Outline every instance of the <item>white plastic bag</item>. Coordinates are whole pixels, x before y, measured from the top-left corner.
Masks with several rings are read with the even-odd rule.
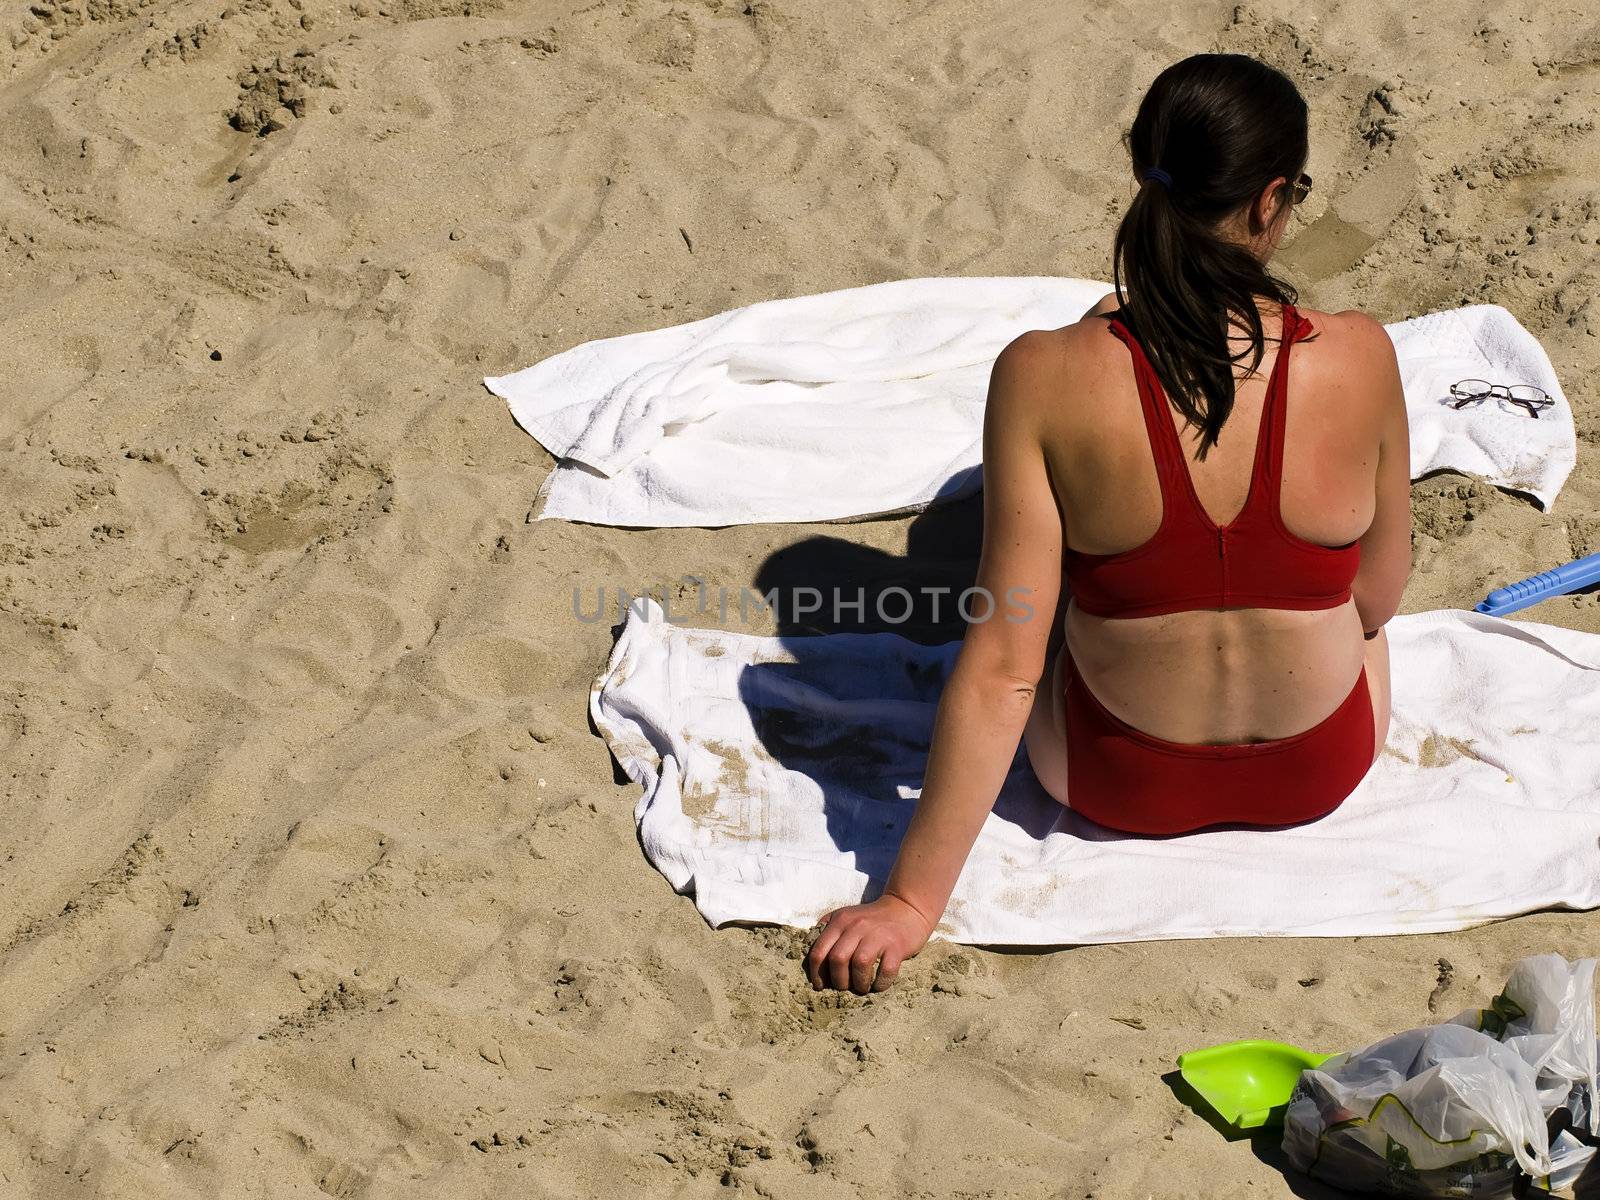
[[[1452,1022],[1484,1031],[1513,1049],[1536,1070],[1541,1104],[1546,1113],[1564,1105],[1580,1087],[1584,1098],[1593,1097],[1597,1084],[1597,1056],[1594,990],[1596,959],[1583,959],[1571,964],[1557,953],[1524,958],[1516,965],[1503,991],[1484,1009],[1470,1009],[1452,1018]],[[1585,1127],[1592,1133],[1600,1132],[1600,1111],[1589,1103]]]
[[[1407,1031],[1358,1051],[1341,1054],[1302,1075],[1286,1110],[1283,1149],[1294,1168],[1342,1188],[1410,1197],[1507,1197],[1522,1175],[1553,1191],[1573,1181],[1595,1150],[1564,1131],[1551,1142],[1552,1115],[1565,1107],[1575,1128],[1595,1133],[1596,1044],[1593,987],[1595,959],[1570,963],[1554,954],[1523,959],[1488,1008],[1468,1010],[1445,1024]]]

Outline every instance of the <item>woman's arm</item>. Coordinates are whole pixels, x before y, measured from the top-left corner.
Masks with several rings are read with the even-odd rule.
[[[814,987],[832,986],[862,992],[887,988],[904,960],[919,951],[942,915],[968,855],[1010,769],[1046,665],[1047,647],[1061,586],[1062,521],[1043,454],[1040,432],[1043,414],[1060,401],[1065,382],[1059,335],[1034,330],[1015,339],[999,355],[992,370],[983,437],[984,535],[976,586],[995,599],[988,620],[982,592],[967,607],[974,616],[939,702],[922,794],[880,899],[831,913],[805,964]]]
[[[1359,328],[1368,345],[1363,360],[1371,365],[1379,406],[1380,447],[1376,476],[1376,507],[1373,521],[1360,540],[1360,566],[1351,590],[1365,631],[1369,639],[1397,613],[1411,567],[1411,511],[1409,429],[1402,383],[1393,342],[1379,322],[1363,315]]]

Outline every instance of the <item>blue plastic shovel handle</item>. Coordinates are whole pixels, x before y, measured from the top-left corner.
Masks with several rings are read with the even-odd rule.
[[[1593,583],[1600,582],[1600,553],[1596,553],[1490,592],[1484,601],[1475,606],[1476,612],[1498,616],[1519,610],[1551,597],[1568,593]]]

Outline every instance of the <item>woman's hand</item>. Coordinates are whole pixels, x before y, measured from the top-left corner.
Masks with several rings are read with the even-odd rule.
[[[814,990],[830,986],[860,994],[884,990],[893,982],[903,961],[921,951],[932,933],[932,924],[910,904],[887,892],[870,903],[833,910],[822,919],[823,929],[806,956],[806,969]]]

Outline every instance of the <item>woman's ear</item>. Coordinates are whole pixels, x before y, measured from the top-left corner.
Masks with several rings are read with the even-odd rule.
[[[1250,216],[1251,234],[1258,235],[1269,229],[1288,209],[1287,178],[1280,176],[1270,181],[1252,204]]]

